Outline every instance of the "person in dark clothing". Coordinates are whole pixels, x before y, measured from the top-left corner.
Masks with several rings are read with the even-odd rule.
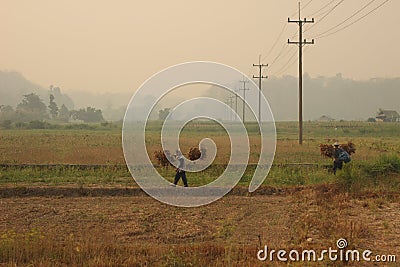
[[[334,145],[335,152],[334,153],[333,171],[333,172],[336,176],[336,173],[337,169],[342,170],[343,166],[343,161],[340,159],[339,158],[342,153],[345,152],[340,146],[338,142],[337,141]]]
[[[180,151],[177,151],[176,156],[176,157],[178,161],[178,167],[176,170],[176,174],[174,180],[174,185],[176,186],[180,179],[181,177],[185,187],[188,187],[187,179],[186,177],[186,173],[184,169],[185,167],[185,161],[184,157]]]

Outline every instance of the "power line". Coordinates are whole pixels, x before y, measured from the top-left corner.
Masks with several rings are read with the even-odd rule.
[[[287,25],[285,22],[284,26],[281,31],[278,37],[275,41],[273,45],[267,54],[267,55],[263,57],[262,61],[263,61],[271,54],[273,50],[276,46],[277,45],[279,40],[282,36],[284,32],[287,27]]]
[[[286,64],[283,65],[279,70],[275,72],[276,77],[277,76],[280,75],[277,73],[281,73],[281,72],[286,70],[288,66],[289,67],[292,66],[296,61],[294,60],[293,62],[293,57],[294,59],[297,54],[297,51],[294,51],[294,52],[290,57],[286,63]],[[290,66],[287,65],[291,64],[290,65]],[[297,60],[297,57],[296,58]]]
[[[269,50],[267,54],[261,59],[261,61],[265,61],[271,54],[274,50],[279,42],[279,41],[283,35],[283,34],[287,28],[287,24],[285,23],[280,32],[278,36],[274,42],[272,46]],[[271,64],[271,65],[275,63],[280,57],[284,51],[286,47],[286,45],[283,45],[280,51],[276,57],[273,60]],[[313,0],[310,0],[302,9],[306,8]],[[293,39],[297,34],[297,30],[292,37]],[[297,14],[297,10],[296,13],[294,14]]]
[[[285,46],[285,50],[284,48],[285,53],[281,56],[275,60],[270,64],[270,69],[276,69],[276,68],[279,64],[277,63],[283,60],[295,50],[296,49],[292,46],[289,46],[286,41]]]
[[[311,0],[305,4],[301,9],[301,11],[308,7],[311,3],[312,2],[314,1],[312,0]],[[291,16],[291,17],[297,14],[298,14],[298,13],[297,9]]]
[[[277,72],[275,68],[275,71],[272,73],[276,73],[280,71],[285,67],[286,67],[289,61],[291,61],[291,59],[295,56],[297,52],[294,46],[290,46],[290,50],[285,54],[289,56],[284,58],[287,58],[286,63],[281,66],[280,66],[278,71]],[[276,66],[277,66],[277,64],[273,65]]]
[[[270,65],[270,68],[274,68],[276,66],[275,62],[276,64],[279,60],[285,58],[281,56],[285,55],[284,54],[284,53],[289,47],[288,43],[284,43],[281,48],[280,52],[278,54],[272,61]],[[296,30],[292,35],[290,38],[292,39],[298,36],[298,31]],[[288,56],[293,48],[292,46],[286,54]],[[310,4],[313,1],[309,1],[306,5]],[[306,7],[304,7],[300,9],[302,10]],[[292,54],[291,59],[293,56]],[[285,65],[286,67],[286,64]]]
[[[233,100],[234,96],[229,96],[225,102],[230,108],[228,108],[228,114],[229,120],[232,120],[232,116],[233,116],[232,112],[233,106]]]
[[[313,1],[314,0],[311,0],[303,6],[302,10],[303,10],[309,6]]]
[[[277,72],[276,72],[275,76],[278,76],[283,74],[284,73],[291,67],[295,64],[297,59],[299,58],[295,57],[293,57],[297,54],[296,53],[293,55],[292,61],[290,63],[286,64],[286,66]],[[303,54],[303,55],[307,52],[310,47],[308,46],[304,49]]]
[[[279,42],[280,39],[285,31],[287,27],[287,24],[285,23],[280,32],[278,36],[271,47],[268,52],[261,60],[264,61],[269,57],[276,47]],[[285,45],[283,45],[279,53],[278,54],[273,60],[271,64],[272,65],[277,62],[277,61],[281,56],[287,47],[286,43]],[[311,0],[307,2],[301,9],[302,10],[308,7],[313,1],[314,0]],[[297,36],[297,32],[296,30],[291,38],[293,38]],[[294,16],[299,11],[297,11],[291,16]]]
[[[280,32],[274,43],[268,52],[261,60],[264,61],[269,57],[279,42],[280,39],[285,31],[287,27],[287,24],[285,23]],[[283,53],[286,47],[286,45],[283,45],[280,51],[271,64],[271,65],[275,63],[280,57]],[[307,2],[301,9],[302,10],[308,7],[313,1],[314,0],[311,0]],[[291,38],[293,38],[297,36],[297,31],[296,31]],[[297,11],[292,15],[293,17],[296,13],[297,15]]]
[[[282,47],[279,53],[278,54],[271,63],[271,65],[272,65],[277,62],[279,58],[280,58],[285,50],[286,49],[289,47],[287,43],[284,43],[282,46]],[[295,38],[298,34],[298,33],[294,34],[293,34],[291,38]]]
[[[235,119],[236,122],[238,115],[239,117],[238,112],[238,99],[239,95],[238,95],[240,91],[240,89],[236,89],[236,86],[235,88],[235,114],[236,112]]]
[[[287,47],[288,47],[287,44],[288,43],[284,43],[279,53],[278,54],[271,63],[271,65],[275,65],[274,64],[282,54]]]
[[[286,42],[285,45],[284,43],[279,51],[279,52],[275,57],[270,64],[271,68],[275,68],[277,62],[278,62],[285,57],[282,55],[288,55],[292,51],[287,51],[288,47],[289,47]],[[280,39],[285,31],[287,27],[286,23],[282,28],[278,36],[273,45],[268,52],[267,55],[262,58],[263,61],[269,57],[272,53],[276,47]],[[312,14],[316,14],[320,12],[337,0],[332,0],[322,7]],[[345,0],[340,0],[335,6],[326,12],[322,13],[328,15],[327,12],[330,13],[339,5]],[[291,55],[288,61],[288,62],[281,67],[278,72],[279,72],[283,69],[289,64],[291,59],[294,57],[295,53]],[[312,0],[310,0],[300,9],[303,10],[307,7],[312,3]],[[290,38],[294,38],[298,36],[298,31],[296,31],[292,34],[294,35]]]
[[[308,23],[314,23],[314,19],[310,20],[304,19],[303,21],[301,18],[301,5],[299,2],[299,18],[298,20],[294,20],[288,19],[288,23],[297,23],[299,27],[299,38],[298,42],[295,42],[288,40],[288,44],[294,44],[298,45],[299,49],[299,57],[298,55],[299,61],[299,144],[302,145],[303,141],[303,76],[303,65],[302,58],[303,46],[309,44],[314,44],[314,39],[310,42],[305,39],[303,41],[303,26]]]
[[[346,0],[342,0],[339,2],[328,11],[323,17],[318,20],[318,22],[317,22],[305,30],[304,32],[306,32],[311,29],[317,25],[322,21],[330,14],[340,5]],[[372,0],[374,1],[376,0]]]
[[[283,53],[288,47],[287,43],[284,43],[281,48],[278,54],[272,61],[270,65],[273,66],[278,60],[282,55]],[[283,27],[279,36],[276,40],[274,45],[273,48],[276,46],[280,38],[283,34],[285,29],[287,28],[287,24]],[[298,32],[296,31],[292,34],[291,38],[295,38],[298,34]],[[262,61],[266,60],[267,56],[266,56],[262,58]],[[311,2],[310,0],[309,4]],[[269,54],[271,54],[270,51]]]
[[[361,17],[349,24],[333,32],[329,33],[327,33],[331,31],[342,25],[349,20],[359,13],[367,7],[373,2],[376,0],[373,0],[370,2],[365,6],[350,17],[346,19],[346,20],[327,30],[322,33],[321,33],[314,37],[316,39],[320,39],[334,34],[349,27],[358,22],[372,13],[390,1],[391,0],[386,0],[376,7]]]
[[[247,88],[246,87],[246,83],[250,82],[248,81],[243,78],[243,80],[239,82],[243,83],[243,87],[244,88],[238,89],[243,91],[243,109],[242,114],[243,112],[242,117],[243,115],[242,119],[244,124],[245,122],[245,116],[246,100],[246,91],[250,90]]]
[[[258,64],[253,64],[253,67],[258,67],[259,69],[259,76],[253,76],[254,79],[257,78],[259,79],[259,93],[258,98],[259,102],[258,111],[258,118],[261,123],[261,97],[262,79],[266,79],[269,77],[267,76],[263,76],[262,73],[262,68],[267,67],[268,67],[268,64],[261,64],[261,57]]]
[[[338,0],[331,0],[331,1],[315,12],[309,15],[310,17],[315,16],[313,17],[317,17],[321,15],[325,13],[326,11],[325,12],[321,12],[322,10],[323,10],[334,2]],[[320,11],[321,13],[320,15]]]

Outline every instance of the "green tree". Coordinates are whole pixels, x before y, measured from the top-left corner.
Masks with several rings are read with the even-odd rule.
[[[1,123],[1,127],[2,127],[6,129],[10,129],[12,124],[12,121],[10,120],[5,120]]]
[[[28,120],[26,121],[35,120],[40,120],[48,118],[47,113],[47,108],[46,106],[40,98],[39,96],[34,93],[29,94],[25,95],[21,103],[17,105],[16,111],[21,115],[21,119]]]
[[[63,104],[60,109],[59,112],[59,120],[61,120],[63,122],[68,122],[70,117],[70,112],[67,107]]]
[[[14,110],[12,106],[8,105],[4,106],[5,105],[1,105],[0,108],[0,112],[14,112]]]
[[[7,121],[5,120],[15,121],[17,117],[17,115],[13,108],[11,106],[7,105],[6,106],[2,105],[0,107],[0,121]]]
[[[159,120],[164,121],[166,119],[170,112],[170,108],[165,108],[161,110],[160,109],[158,113],[159,119]]]
[[[50,94],[50,100],[48,108],[49,108],[51,117],[52,119],[56,119],[58,117],[59,113],[59,109],[56,103],[55,103],[53,94]]]
[[[92,107],[88,107],[85,109],[81,109],[77,111],[73,111],[72,114],[73,119],[77,120],[81,120],[85,122],[86,123],[92,123],[103,122],[105,121],[103,117],[102,112],[100,109],[96,109]]]

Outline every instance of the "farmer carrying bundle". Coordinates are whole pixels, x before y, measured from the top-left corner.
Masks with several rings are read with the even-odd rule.
[[[336,174],[337,169],[341,170],[343,167],[343,163],[348,163],[352,160],[351,159],[350,155],[356,152],[355,145],[351,142],[344,144],[340,145],[337,141],[332,145],[321,144],[320,149],[321,155],[325,157],[332,158],[333,160],[333,173]]]

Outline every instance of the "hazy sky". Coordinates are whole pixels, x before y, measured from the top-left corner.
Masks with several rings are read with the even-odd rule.
[[[251,64],[258,62],[258,54],[267,55],[286,23],[287,25],[275,48],[263,63],[272,63],[289,37],[297,30],[296,24],[287,24],[288,16],[293,15],[297,8],[298,0],[253,0],[249,1],[225,0],[181,1],[89,0],[0,0],[0,69],[19,71],[30,80],[43,86],[54,84],[66,90],[79,90],[125,92],[134,90],[151,75],[169,66],[188,61],[198,60],[215,61],[230,65],[250,75],[252,71]],[[398,17],[396,13],[400,10],[400,0],[391,0],[380,9],[360,22],[332,36],[317,40],[315,45],[309,47],[305,53],[304,68],[311,76],[323,75],[330,76],[340,72],[346,77],[357,79],[400,76],[400,65]],[[308,39],[342,22],[371,0],[346,0],[330,14],[303,35]],[[295,52],[296,47],[287,46],[266,74],[272,75],[277,74]],[[313,0],[302,12],[302,17],[312,14],[332,0]],[[297,75],[297,64],[293,64],[284,74]],[[360,16],[385,1],[375,0]],[[303,6],[311,0],[302,0]],[[322,16],[316,16],[316,21],[321,20]],[[336,0],[330,7],[340,1]]]

